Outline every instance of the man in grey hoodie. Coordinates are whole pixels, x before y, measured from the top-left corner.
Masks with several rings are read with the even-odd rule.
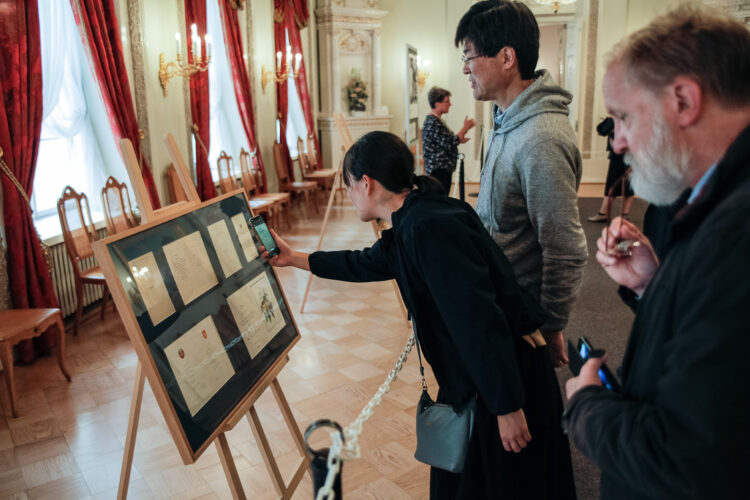
[[[579,293],[588,252],[577,206],[577,193],[582,173],[581,158],[575,142],[575,135],[568,118],[571,94],[554,83],[547,70],[534,71],[538,60],[539,32],[537,22],[528,7],[518,1],[491,0],[475,3],[459,21],[455,39],[456,46],[463,44],[463,72],[468,75],[475,100],[494,101],[494,125],[480,180],[480,189],[476,210],[487,229],[510,261],[520,284],[537,297],[550,315],[541,329],[553,361],[557,367],[567,363],[562,332],[573,304]]]

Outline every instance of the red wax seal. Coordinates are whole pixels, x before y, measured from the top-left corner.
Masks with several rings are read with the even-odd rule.
[[[207,334],[206,330],[202,330],[202,335],[204,339],[207,339]]]
[[[180,358],[184,358],[185,356],[184,350],[183,349],[179,349],[178,352],[178,354]]]

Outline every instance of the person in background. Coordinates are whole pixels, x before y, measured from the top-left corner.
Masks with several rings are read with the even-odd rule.
[[[424,164],[425,172],[440,182],[446,194],[450,194],[451,180],[456,167],[458,152],[458,145],[469,141],[465,134],[475,126],[475,120],[465,117],[463,126],[457,134],[453,133],[442,118],[451,108],[451,92],[438,87],[432,87],[428,93],[428,99],[431,109],[430,113],[426,116],[423,126],[422,135]]]
[[[687,5],[661,16],[617,45],[608,60],[603,82],[604,102],[615,123],[614,149],[632,169],[631,182],[636,195],[655,205],[676,207],[676,213],[668,219],[668,232],[662,260],[646,237],[631,222],[617,218],[598,241],[597,260],[614,281],[629,288],[637,298],[634,322],[622,365],[622,393],[609,392],[601,386],[598,371],[604,358],[591,359],[566,385],[568,404],[563,422],[574,444],[602,469],[601,494],[603,499],[747,498],[747,472],[750,468],[750,380],[747,369],[750,344],[747,313],[750,302],[750,51],[750,31],[741,23],[707,8]],[[628,254],[619,255],[612,250],[624,241],[638,242]]]
[[[605,222],[613,217],[609,212],[614,206],[615,199],[619,196],[623,197],[622,203],[624,204],[622,208],[623,216],[627,219],[634,199],[634,194],[628,179],[625,179],[624,186],[624,194],[622,186],[622,178],[625,174],[627,169],[623,159],[623,155],[615,153],[612,148],[612,143],[614,140],[614,122],[611,117],[607,117],[597,125],[597,133],[603,137],[607,137],[607,147],[609,162],[604,191],[604,195],[601,206],[597,214],[586,218],[590,222]]]
[[[549,352],[558,367],[568,362],[562,333],[581,287],[583,270],[587,260],[587,246],[579,215],[577,192],[582,174],[581,157],[576,144],[576,137],[568,117],[571,94],[557,85],[547,70],[535,71],[539,52],[539,29],[533,14],[524,3],[501,0],[476,2],[464,15],[456,28],[455,46],[463,45],[463,73],[468,76],[476,100],[494,102],[494,125],[481,177],[476,210],[488,231],[510,261],[521,286],[533,294],[550,315],[541,330],[550,348]]]
[[[535,499],[566,500],[576,498],[569,445],[560,425],[562,406],[558,383],[541,334],[536,330],[545,317],[538,303],[519,287],[510,264],[485,229],[470,205],[440,193],[439,183],[429,176],[414,176],[414,158],[406,145],[395,135],[385,132],[372,132],[362,137],[347,151],[343,163],[344,180],[350,197],[361,220],[385,219],[392,225],[372,247],[361,250],[306,253],[295,251],[273,233],[281,253],[269,261],[274,266],[294,266],[324,278],[355,282],[396,280],[416,328],[422,353],[432,369],[439,386],[437,401],[461,409],[470,398],[477,398],[474,430],[463,472],[458,474],[432,467],[429,492],[432,499]]]

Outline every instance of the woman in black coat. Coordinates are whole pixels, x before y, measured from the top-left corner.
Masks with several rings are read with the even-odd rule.
[[[476,421],[463,474],[456,474],[435,468],[431,468],[431,498],[520,498],[561,499],[576,498],[568,444],[560,425],[562,404],[556,377],[537,328],[545,318],[541,310],[519,286],[508,261],[486,231],[472,208],[464,202],[439,194],[440,185],[428,176],[414,176],[414,159],[407,146],[393,134],[376,131],[365,135],[347,153],[342,167],[350,198],[363,222],[381,218],[392,225],[372,247],[363,250],[305,253],[295,251],[274,234],[281,253],[269,261],[276,266],[295,266],[325,278],[356,282],[396,279],[403,298],[415,324],[425,359],[430,363],[439,386],[438,401],[460,408],[471,398],[477,398]]]

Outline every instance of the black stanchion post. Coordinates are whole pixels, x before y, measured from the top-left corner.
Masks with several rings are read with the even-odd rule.
[[[465,187],[464,166],[464,162],[465,156],[462,152],[458,154],[459,164],[459,176],[458,180],[459,184],[459,197],[461,201],[465,201]]]
[[[309,446],[308,439],[311,433],[315,430],[321,427],[330,427],[335,429],[341,434],[342,442],[344,438],[342,428],[337,422],[326,419],[314,421],[306,430],[304,435],[305,447],[311,458],[310,465],[313,481],[313,490],[314,494],[313,498],[316,498],[319,490],[324,486],[328,473],[328,458],[329,448],[324,448],[315,451]],[[341,475],[343,467],[343,462],[340,462],[340,466],[333,483],[332,488],[336,500],[342,499],[342,492]]]

